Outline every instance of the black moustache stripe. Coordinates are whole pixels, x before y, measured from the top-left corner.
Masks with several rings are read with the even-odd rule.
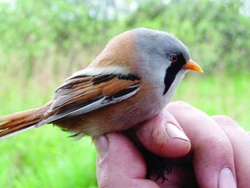
[[[177,74],[182,68],[185,64],[186,63],[184,58],[182,57],[177,57],[180,59],[176,62],[171,63],[170,68],[169,66],[166,70],[166,72],[164,80],[165,87],[163,95],[165,95],[171,86],[175,79]]]

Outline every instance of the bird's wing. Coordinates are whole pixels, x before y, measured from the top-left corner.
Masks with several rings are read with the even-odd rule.
[[[66,79],[65,83],[56,89],[52,104],[46,114],[46,118],[36,125],[39,126],[44,124],[53,122],[60,119],[68,118],[87,113],[94,110],[104,107],[108,105],[116,103],[131,97],[131,96],[135,95],[140,88],[140,78],[132,74],[111,73],[107,74],[108,73],[103,74],[101,73],[96,75],[76,74]]]

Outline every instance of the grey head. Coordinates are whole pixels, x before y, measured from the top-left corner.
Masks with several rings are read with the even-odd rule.
[[[190,58],[189,50],[187,48],[180,40],[175,37],[175,36],[163,31],[153,30],[154,29],[140,28],[136,28],[138,29],[133,29],[136,34],[136,38],[139,49],[140,48],[145,52],[151,55],[157,54],[161,55],[165,57],[172,55],[170,54],[182,55],[187,62]]]
[[[141,67],[142,74],[147,75],[152,79],[150,80],[155,87],[162,88],[161,94],[166,95],[164,94],[168,93],[170,99],[171,98],[177,86],[181,81],[184,76],[187,69],[183,68],[186,63],[190,60],[190,55],[188,50],[186,46],[178,39],[172,35],[166,32],[143,28],[134,29],[136,40],[136,46],[142,60],[147,66]]]

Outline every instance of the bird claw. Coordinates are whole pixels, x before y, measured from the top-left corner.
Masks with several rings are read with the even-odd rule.
[[[152,179],[150,178],[153,174],[157,176],[156,177],[154,180],[155,181],[159,181],[157,180],[162,179],[162,183],[161,181],[162,185],[166,179],[167,180],[169,179],[165,176],[172,173],[172,169],[169,164],[166,158],[160,157],[155,155],[151,153],[150,155],[153,155],[150,158],[146,159],[147,167],[147,173],[146,177],[149,179]]]

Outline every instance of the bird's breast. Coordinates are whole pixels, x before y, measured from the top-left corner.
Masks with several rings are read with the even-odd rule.
[[[156,92],[153,91],[149,88],[142,88],[133,96],[123,101],[96,110],[79,116],[64,120],[55,122],[59,126],[69,131],[88,135],[93,136],[97,136],[108,132],[119,131],[128,129],[137,124],[151,118],[161,111],[164,106],[162,103],[162,98],[158,96]]]

